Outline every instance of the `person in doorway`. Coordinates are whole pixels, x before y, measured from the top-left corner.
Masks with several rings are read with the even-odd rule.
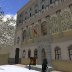
[[[47,66],[48,63],[46,57],[43,61],[42,66],[42,72],[46,72]]]

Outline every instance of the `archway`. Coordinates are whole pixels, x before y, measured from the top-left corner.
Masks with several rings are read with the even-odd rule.
[[[45,20],[42,24],[41,22],[41,34],[44,35],[42,36],[47,35],[47,22]]]
[[[29,48],[28,53],[28,58],[32,57],[31,56],[31,50]]]
[[[18,64],[19,62],[19,48],[16,48],[15,53],[15,64]]]

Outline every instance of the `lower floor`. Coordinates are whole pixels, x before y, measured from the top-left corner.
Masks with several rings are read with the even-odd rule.
[[[1,64],[8,64],[8,63],[12,64],[16,63],[29,64],[30,60],[30,57],[35,57],[36,59],[36,64],[37,64],[41,65],[44,58],[46,58],[48,62],[49,65],[53,65],[55,69],[62,70],[62,69],[65,70],[67,69],[70,70],[72,69],[69,67],[72,67],[72,40],[66,40],[62,41],[50,43],[46,41],[42,42],[44,41],[41,42],[28,45],[20,46],[15,46],[15,48],[11,50],[10,50],[8,54],[5,53],[4,55],[2,54],[0,54],[0,60]]]
[[[72,72],[72,40],[71,39],[69,40],[58,41],[56,42],[50,43],[47,41],[42,41],[40,42],[27,45],[18,46],[18,45],[13,48],[3,49],[4,48],[0,49],[0,64],[9,64],[7,63],[13,64],[17,63],[28,64],[30,63],[30,57],[35,57],[36,59],[36,64],[40,64],[41,65],[44,58],[47,58],[48,63],[53,65],[53,67],[56,71],[57,69],[61,71],[61,70],[64,71],[68,72]]]
[[[66,41],[58,42],[54,43],[42,42],[41,42],[37,44],[28,45],[23,47],[22,46],[21,53],[21,58],[25,58],[36,57],[38,61],[37,63],[40,64],[45,56],[48,60],[49,62],[50,58],[52,60],[59,60],[72,61],[72,40],[68,40]]]
[[[1,65],[0,68],[0,72],[40,72],[38,71],[30,69],[32,70],[30,70],[24,65]]]
[[[41,65],[44,58],[46,58],[48,62],[49,66],[50,65],[52,64],[54,68],[60,70],[64,70],[65,72],[65,70],[69,72],[72,72],[72,39],[68,40],[66,40],[50,43],[48,41],[44,41],[40,42],[27,45],[24,45],[20,46],[22,45],[18,46],[18,45],[11,49],[5,49],[7,50],[3,49],[5,50],[0,50],[1,51],[0,54],[0,64],[8,64],[8,63],[12,64],[16,63],[29,64],[30,60],[30,57],[35,57],[36,59],[36,64],[37,64]]]
[[[12,63],[13,62],[14,64],[15,59],[18,58],[17,60],[20,62],[22,58],[26,59],[31,57],[35,57],[37,60],[37,64],[42,64],[43,58],[47,58],[48,62],[52,60],[57,60],[68,61],[72,61],[72,40],[63,40],[65,41],[61,41],[50,43],[46,41],[38,42],[40,43],[35,43],[27,45],[24,45],[20,46],[22,45],[18,46],[18,45],[8,51],[10,52],[6,53],[9,54],[9,62]]]

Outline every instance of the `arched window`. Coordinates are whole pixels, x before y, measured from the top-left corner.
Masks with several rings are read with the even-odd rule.
[[[22,54],[23,58],[25,58],[26,52],[27,51],[23,50],[23,56]]]
[[[47,35],[47,23],[44,21],[41,25],[41,31],[42,35]]]
[[[44,5],[42,5],[42,9],[44,9]]]
[[[37,58],[37,54],[38,52],[36,48],[34,51],[34,57]]]
[[[17,44],[19,44],[20,38],[21,37],[17,37]]]
[[[58,47],[56,47],[55,50],[55,58],[56,60],[60,60],[61,58],[61,49]]]
[[[69,59],[72,60],[72,46],[71,44],[68,48],[69,55]]]
[[[31,56],[31,50],[29,48],[28,53],[28,58],[32,57]]]
[[[50,0],[50,4],[52,4],[52,1],[54,0]]]
[[[22,36],[23,42],[26,37],[26,30],[24,30],[22,34]]]

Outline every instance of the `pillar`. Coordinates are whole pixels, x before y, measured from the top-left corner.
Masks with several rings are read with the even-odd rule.
[[[46,50],[48,63],[48,66],[52,66],[52,57],[51,48],[52,36],[50,30],[50,16],[48,16],[46,17],[47,25],[47,39]]]

